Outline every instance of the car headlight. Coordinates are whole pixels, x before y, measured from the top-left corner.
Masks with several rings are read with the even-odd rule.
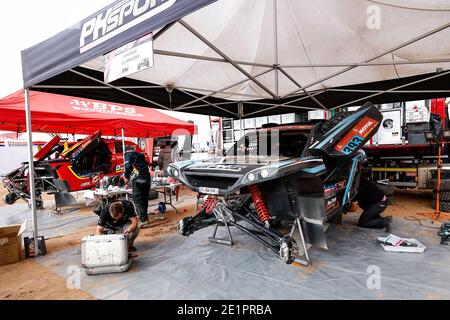
[[[253,182],[256,178],[256,177],[254,173],[250,172],[247,176],[247,179],[251,182]]]
[[[262,169],[260,173],[261,177],[263,178],[267,178],[269,175],[269,171],[266,169]]]
[[[179,175],[179,171],[176,169],[173,170],[173,175],[176,177],[180,176]]]

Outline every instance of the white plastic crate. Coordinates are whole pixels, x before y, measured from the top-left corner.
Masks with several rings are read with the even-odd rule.
[[[113,234],[114,235],[87,236],[82,238],[81,245],[82,261],[82,265],[86,270],[86,274],[112,273],[113,272],[123,272],[128,270],[132,261],[128,256],[128,245],[126,236]]]

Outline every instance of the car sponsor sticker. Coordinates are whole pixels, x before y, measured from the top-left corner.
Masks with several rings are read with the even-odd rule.
[[[354,151],[360,146],[373,130],[375,129],[379,122],[367,116],[362,119],[345,135],[343,139],[336,144],[335,149],[336,150],[343,153],[347,155],[351,154]]]

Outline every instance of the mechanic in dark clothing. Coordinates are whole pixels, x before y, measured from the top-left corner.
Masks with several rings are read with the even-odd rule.
[[[366,177],[360,177],[359,191],[357,195],[354,199],[363,210],[358,222],[358,226],[364,228],[372,228],[379,229],[386,228],[386,232],[390,232],[390,227],[392,220],[392,216],[381,217],[380,214],[384,211],[387,206],[387,198],[383,191],[378,188],[377,185]]]
[[[130,252],[136,251],[136,249],[133,245],[134,241],[139,233],[137,217],[135,211],[133,203],[127,200],[113,202],[104,207],[99,213],[99,218],[95,234],[99,235],[111,233],[128,235],[128,246]]]
[[[151,178],[148,166],[149,165],[145,158],[145,155],[136,151],[131,147],[127,147],[125,154],[125,183],[128,183],[131,177],[132,172],[134,173],[134,177],[132,180],[132,192],[133,200],[136,206],[136,210],[139,217],[139,227],[144,227],[149,225],[148,212],[148,207],[149,193],[151,185]]]

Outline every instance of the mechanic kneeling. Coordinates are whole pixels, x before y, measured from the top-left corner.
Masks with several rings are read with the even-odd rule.
[[[386,232],[390,232],[390,229],[392,221],[392,216],[381,217],[380,214],[387,208],[387,198],[383,191],[373,182],[366,177],[360,177],[359,192],[353,201],[358,201],[358,205],[364,210],[358,221],[358,226],[364,228],[370,228],[379,229],[386,228]]]
[[[135,240],[139,233],[138,222],[133,203],[127,200],[113,202],[104,207],[99,214],[99,218],[95,234],[98,235],[114,233],[117,234],[125,234],[128,238],[128,248],[129,252],[133,252],[137,250],[133,245]]]

